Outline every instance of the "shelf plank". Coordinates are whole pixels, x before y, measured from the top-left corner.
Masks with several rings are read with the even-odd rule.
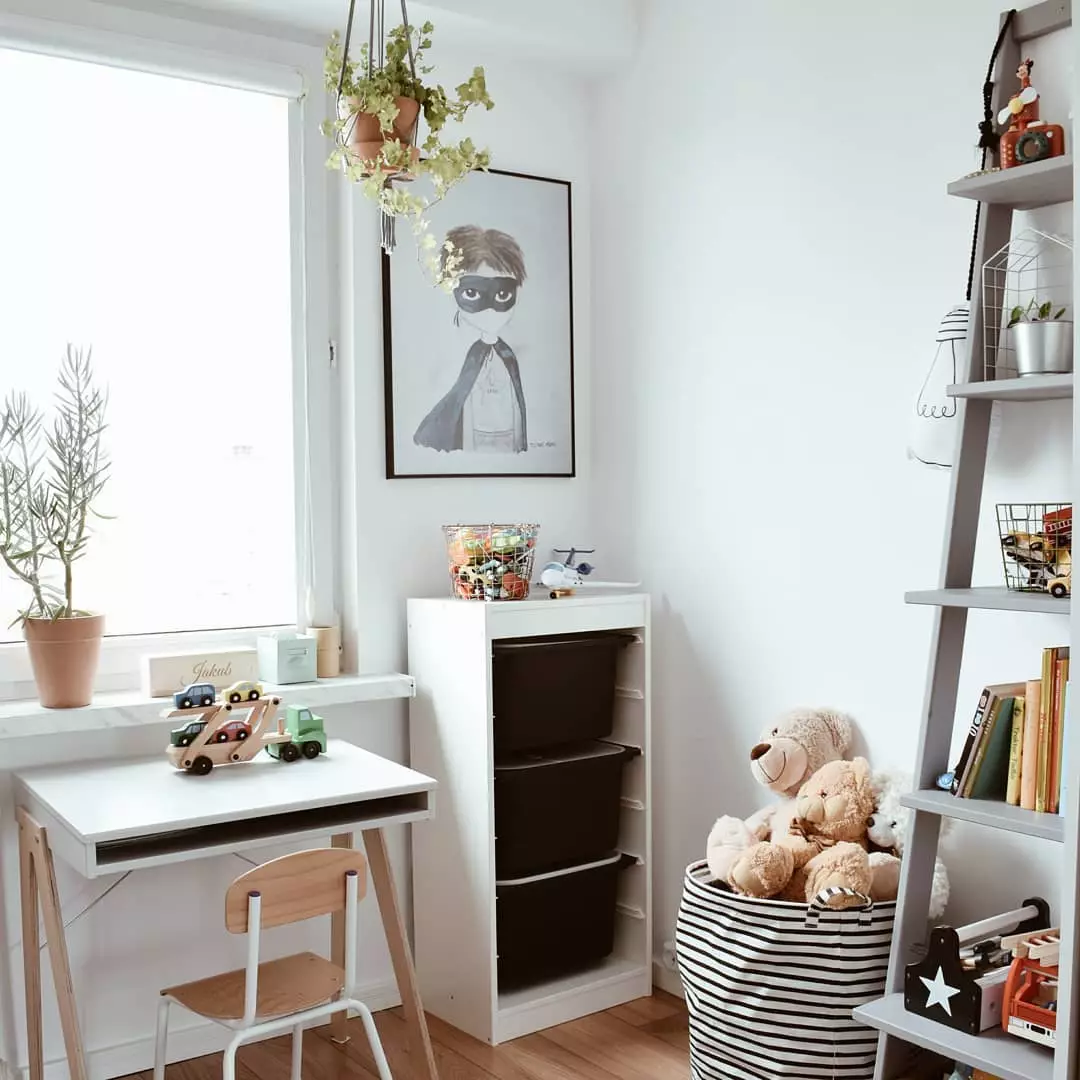
[[[959,179],[949,184],[947,190],[950,195],[1021,210],[1033,209],[1073,200],[1073,161],[1071,153],[1030,164]]]
[[[950,385],[946,391],[949,396],[957,398],[1010,401],[1036,401],[1073,398],[1073,373],[1020,377]]]
[[[1071,603],[1070,598],[1056,598],[1045,592],[1020,592],[1001,587],[974,587],[970,588],[955,588],[914,591],[905,594],[905,602],[909,604],[993,610],[1015,611],[1069,615]]]
[[[1053,1080],[1053,1052],[1026,1040],[1007,1034],[999,1028],[990,1029],[977,1036],[972,1036],[907,1011],[904,1006],[902,994],[892,994],[854,1010],[854,1017],[861,1022],[905,1041],[989,1072],[1003,1080]]]
[[[1064,841],[1064,819],[1056,814],[1038,813],[995,800],[959,798],[946,791],[934,789],[908,793],[901,798],[902,804],[910,808],[981,825],[1059,842]]]

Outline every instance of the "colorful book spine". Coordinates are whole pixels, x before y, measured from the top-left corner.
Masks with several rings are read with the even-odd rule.
[[[1019,806],[1021,799],[1021,766],[1024,735],[1026,704],[1025,696],[1017,696],[1014,701],[1011,733],[1010,737],[1006,797],[1008,805]]]
[[[981,730],[985,716],[991,697],[991,690],[988,686],[983,688],[975,711],[962,752],[953,773],[953,779],[951,788],[952,794],[958,795],[979,734]]]
[[[1050,737],[1051,715],[1053,704],[1053,688],[1055,652],[1051,647],[1043,650],[1038,739],[1037,773],[1035,807],[1036,812],[1046,812],[1048,805],[1049,768],[1050,764]]]
[[[1058,813],[1061,782],[1063,773],[1062,752],[1064,721],[1065,689],[1068,683],[1069,665],[1069,647],[1061,647],[1056,650],[1054,685],[1054,697],[1050,738],[1050,766],[1048,800],[1048,812]]]
[[[1038,741],[1041,707],[1041,680],[1029,680],[1026,685],[1025,700],[1025,719],[1024,738],[1021,759],[1021,790],[1020,804],[1023,809],[1034,810],[1036,802],[1038,755]]]
[[[1059,796],[1059,814],[1065,815],[1067,808],[1067,803],[1070,780],[1069,759],[1070,742],[1073,737],[1071,730],[1070,711],[1070,700],[1071,696],[1068,682],[1066,682],[1064,698],[1063,717],[1063,723],[1061,784]]]

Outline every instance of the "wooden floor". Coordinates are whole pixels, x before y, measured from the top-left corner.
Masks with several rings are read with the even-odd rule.
[[[688,1075],[687,1018],[683,1002],[658,990],[653,996],[492,1048],[429,1016],[440,1080],[686,1080]],[[304,1041],[304,1080],[378,1080],[359,1019],[350,1021],[352,1039],[342,1048],[330,1042],[328,1026],[307,1032]],[[240,1048],[236,1080],[288,1080],[290,1068],[290,1038],[286,1036]],[[395,1080],[416,1080],[405,1043],[405,1027],[400,1008],[376,1013],[376,1022]],[[165,1080],[221,1080],[221,1055],[210,1055],[169,1066]],[[150,1073],[140,1073],[124,1080],[150,1080]]]

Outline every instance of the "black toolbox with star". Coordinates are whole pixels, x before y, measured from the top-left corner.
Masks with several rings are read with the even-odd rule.
[[[1019,933],[1046,929],[1051,925],[1049,905],[1043,898],[1026,899],[1020,909],[964,927],[938,926],[932,930],[924,958],[907,965],[905,970],[904,1003],[908,1011],[972,1035],[1001,1024],[1003,999],[1012,956],[1010,951],[1001,947],[1001,931],[1013,928]]]

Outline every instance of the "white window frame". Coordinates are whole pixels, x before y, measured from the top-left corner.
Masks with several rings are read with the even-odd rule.
[[[80,0],[51,0],[47,19],[35,10],[40,0],[8,0],[0,15],[0,46],[275,94],[289,98],[290,216],[292,296],[295,512],[297,577],[296,626],[330,624],[339,616],[337,538],[339,480],[336,450],[336,373],[331,356],[330,251],[328,240],[329,180],[320,125],[328,110],[322,83],[322,51],[319,45],[213,23],[212,19],[179,18]],[[141,657],[151,653],[232,647],[253,642],[257,633],[270,627],[244,628],[106,637],[96,687],[100,691],[137,689]],[[0,644],[0,701],[34,697],[34,684],[24,644]]]

